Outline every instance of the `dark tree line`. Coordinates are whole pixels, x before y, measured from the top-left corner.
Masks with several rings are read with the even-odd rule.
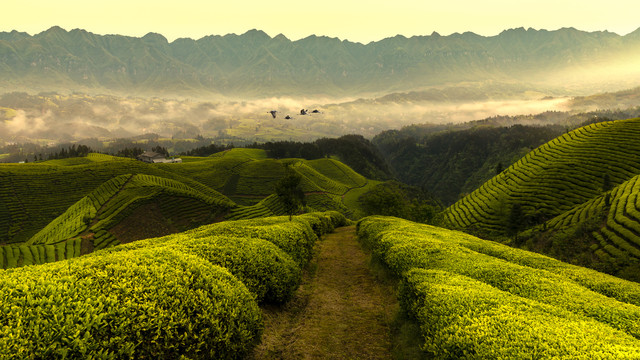
[[[48,153],[47,160],[56,159],[61,159],[77,157],[85,157],[91,152],[95,152],[91,148],[85,145],[80,145],[76,146],[75,144],[66,148],[62,147],[59,151],[53,151]],[[39,160],[43,160],[42,154],[39,154]]]
[[[233,144],[229,145],[225,145],[209,144],[209,145],[198,147],[194,149],[185,152],[184,154],[188,156],[208,156],[215,153],[232,149],[234,146]]]
[[[158,145],[156,146],[151,148],[151,151],[164,155],[165,157],[169,157],[169,153],[167,149],[164,147],[160,145]]]
[[[137,146],[131,147],[125,147],[117,151],[113,155],[121,157],[135,158],[145,152],[146,150],[142,148]],[[151,148],[151,151],[164,155],[165,157],[169,157],[169,153],[166,148],[158,145]]]
[[[119,150],[113,155],[121,157],[135,158],[144,152],[145,150],[140,147],[134,147],[128,148],[130,147],[126,147],[124,148]]]

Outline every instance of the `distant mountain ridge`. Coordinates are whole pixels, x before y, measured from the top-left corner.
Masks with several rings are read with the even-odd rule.
[[[34,36],[16,31],[0,33],[0,78],[5,89],[49,91],[63,89],[84,91],[93,89],[162,94],[166,93],[179,94],[216,93],[231,95],[273,96],[298,94],[378,94],[397,91],[406,91],[467,81],[530,82],[566,69],[586,69],[594,65],[602,66],[621,59],[640,58],[640,31],[623,36],[608,32],[585,32],[570,28],[553,31],[518,28],[504,31],[497,36],[485,37],[472,33],[405,37],[400,35],[364,45],[335,38],[311,36],[293,42],[282,35],[271,37],[260,30],[251,30],[241,35],[207,36],[197,40],[182,38],[169,43],[162,35],[150,33],[140,38],[116,35],[98,35],[79,29],[67,31],[59,27],[53,27]]]

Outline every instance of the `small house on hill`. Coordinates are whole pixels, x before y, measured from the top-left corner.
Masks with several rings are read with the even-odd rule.
[[[162,154],[160,154],[155,152],[149,151],[145,151],[144,153],[140,154],[137,158],[138,160],[149,163],[181,163],[183,159],[177,158],[168,159]]]
[[[150,151],[145,151],[144,153],[140,154],[137,158],[138,160],[149,163],[159,162],[163,162],[164,159],[165,161],[165,155]]]

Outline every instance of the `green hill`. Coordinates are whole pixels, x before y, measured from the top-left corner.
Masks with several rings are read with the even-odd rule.
[[[106,182],[118,176],[126,174],[147,174],[181,182],[185,185],[205,194],[212,194],[212,189],[187,176],[183,176],[168,168],[129,159],[91,153],[88,157],[23,164],[0,164],[0,176],[4,179],[0,183],[0,213],[3,217],[0,221],[0,244],[25,242],[74,204]]]
[[[3,236],[0,248],[0,267],[7,268],[32,264],[38,264],[75,257],[126,242],[183,231],[201,225],[229,219],[245,219],[286,214],[283,205],[274,194],[276,184],[285,173],[286,165],[301,175],[307,204],[305,212],[336,210],[350,217],[359,216],[356,189],[365,190],[374,184],[345,165],[333,159],[306,160],[296,159],[275,160],[267,158],[264,150],[248,149],[235,149],[206,158],[189,158],[187,162],[179,164],[149,164],[138,161],[91,153],[87,158],[75,158],[34,163],[0,165],[0,173],[6,181],[0,182],[0,232]]]
[[[563,260],[604,271],[629,280],[640,281],[640,215],[638,197],[640,190],[640,175],[632,178],[609,191],[593,199],[575,207],[555,217],[544,224],[520,233],[518,243],[527,248],[546,253]]]
[[[378,146],[400,181],[427,189],[447,206],[459,200],[462,194],[471,192],[496,174],[496,167],[506,168],[531,150],[562,134],[565,128],[559,125],[522,125],[517,123],[552,123],[558,120],[555,113],[539,114],[540,119],[504,117],[499,117],[455,125],[438,125],[428,124],[407,126],[399,130],[391,130],[380,133],[372,141]]]
[[[302,187],[307,197],[307,205],[316,210],[325,210],[334,209],[349,213],[349,209],[344,208],[342,195],[351,196],[349,189],[359,188],[369,185],[368,180],[337,160],[326,158],[314,160],[290,159],[282,159],[278,160],[267,158],[264,150],[235,148],[231,150],[212,155],[208,159],[174,166],[170,164],[159,165],[160,168],[172,171],[183,176],[187,176],[225,195],[238,204],[242,205],[251,206],[273,194],[276,182],[284,175],[286,164],[302,176]]]
[[[640,173],[640,144],[637,140],[640,133],[640,119],[630,119],[592,124],[567,133],[539,147],[459,201],[448,208],[445,212],[445,218],[451,226],[472,231],[490,236],[511,235],[538,224],[542,224],[560,214],[601,195],[607,186],[613,186],[623,183]]]
[[[216,216],[221,217],[227,210],[235,205],[225,197],[212,191],[204,193],[177,181],[150,175],[139,174],[118,176],[100,186],[90,194],[79,201],[25,243],[29,245],[54,243],[77,236],[83,235],[91,239],[93,249],[99,249],[119,243],[161,235],[181,229],[190,228],[191,223],[200,224],[213,222]],[[128,217],[135,218],[123,224],[119,224]],[[109,230],[117,232],[117,236],[112,235]],[[173,227],[173,231],[164,228]]]
[[[424,349],[435,358],[506,358],[513,359],[536,358],[575,358],[640,359],[640,285],[592,270],[564,263],[545,256],[474,237],[467,234],[389,217],[368,217],[358,223],[358,237],[372,252],[400,281],[398,297],[404,309],[419,322]]]

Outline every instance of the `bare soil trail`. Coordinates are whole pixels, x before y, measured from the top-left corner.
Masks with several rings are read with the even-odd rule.
[[[256,359],[392,359],[392,324],[398,311],[398,305],[393,286],[377,280],[369,266],[369,257],[363,250],[356,237],[354,226],[336,228],[333,233],[325,235],[318,243],[314,259],[307,270],[301,286],[292,300],[282,307],[264,308],[265,328],[261,343],[257,348],[251,358]]]

